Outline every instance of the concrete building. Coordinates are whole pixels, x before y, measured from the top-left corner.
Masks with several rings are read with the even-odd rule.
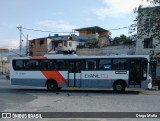
[[[139,11],[138,16],[137,30],[137,34],[138,38],[136,44],[136,54],[143,55],[150,55],[151,59],[151,65],[152,73],[152,77],[160,77],[160,40],[157,35],[155,37],[155,32],[153,32],[157,23],[155,23],[151,17],[152,14],[155,14],[155,10],[158,9],[160,9],[160,7],[151,7],[147,8],[143,8]],[[156,16],[160,17],[159,14]]]
[[[0,74],[5,74],[9,72],[9,63],[7,59],[7,57],[9,54],[9,50],[6,48],[0,48]]]
[[[10,59],[13,57],[19,57],[20,55],[20,50],[18,49],[9,49],[11,50],[7,49],[0,49],[0,73],[3,74],[8,74],[9,72],[10,63]],[[26,49],[24,46],[22,49],[21,55],[22,54],[21,56],[26,56]]]
[[[109,36],[111,33],[109,31],[97,26],[92,26],[94,27],[89,27],[77,29],[74,30],[79,32],[79,36],[77,38],[78,43],[79,41],[79,45],[81,45],[83,42],[83,45],[97,47],[95,46],[100,47],[102,47],[110,45],[110,41]]]
[[[58,38],[59,37],[53,37],[52,40],[52,47],[51,47],[53,51],[60,52],[70,52],[68,51],[72,52],[76,52],[77,45],[78,45],[77,41],[74,41],[76,40],[72,37],[68,35],[69,36],[62,36]]]

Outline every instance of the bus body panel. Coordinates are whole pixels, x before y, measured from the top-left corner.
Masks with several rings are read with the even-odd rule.
[[[47,85],[45,85],[47,80],[53,79],[53,80],[57,81],[58,85],[58,86],[62,87],[66,87],[68,86],[68,82],[66,81],[68,77],[67,78],[68,72],[69,71],[12,71],[11,74],[11,78],[12,76],[11,81],[10,79],[12,85],[16,85],[29,86],[36,86],[43,87]]]
[[[33,86],[37,86],[44,87],[46,83],[46,81],[52,79],[56,81],[60,87],[68,87],[69,84],[69,88],[70,87],[77,86],[75,87],[86,88],[112,88],[113,82],[119,79],[115,78],[118,74],[119,78],[120,79],[126,81],[127,85],[128,83],[128,73],[130,72],[122,70],[124,71],[83,71],[80,73],[76,73],[76,77],[75,84],[74,86],[74,74],[72,72],[70,75],[68,80],[68,71],[15,71],[17,72],[10,74],[12,75],[11,84],[14,85]],[[57,74],[58,73],[60,73],[61,76],[59,78]],[[65,80],[63,80],[64,78],[67,83],[62,82]],[[119,73],[116,73],[117,72]]]
[[[117,70],[119,71],[82,71],[82,78],[81,87],[84,88],[112,88],[113,84],[116,80],[123,80],[124,81],[128,84],[128,78],[129,72],[127,71],[122,70],[124,71]],[[116,77],[118,74],[118,79]]]
[[[11,84],[14,85],[27,86],[32,86],[41,87],[45,87],[45,85],[46,79],[31,79],[33,78],[29,79],[18,79],[16,78],[14,79],[15,78],[11,79]]]
[[[43,87],[45,86],[47,80],[54,80],[57,82],[59,87],[71,87],[90,88],[111,88],[116,80],[124,80],[129,88],[130,83],[129,82],[129,78],[130,70],[84,70],[80,70],[80,72],[69,72],[69,70],[62,71],[60,70],[47,70],[49,71],[44,70],[40,70],[36,71],[37,70],[31,71],[33,70],[28,71],[24,70],[14,70],[13,65],[13,60],[36,60],[51,59],[55,60],[57,59],[70,61],[71,60],[75,62],[81,62],[81,60],[90,59],[88,60],[94,59],[92,60],[101,59],[129,59],[138,59],[136,58],[142,59],[146,59],[148,63],[147,72],[147,79],[145,80],[141,80],[141,84],[140,87],[144,89],[153,87],[151,85],[151,81],[149,74],[149,56],[145,55],[139,55],[119,56],[72,56],[74,55],[63,56],[55,55],[55,56],[35,57],[37,58],[31,57],[20,57],[12,58],[10,62],[10,81],[12,85],[32,86],[36,86]],[[105,66],[108,67],[110,66]]]

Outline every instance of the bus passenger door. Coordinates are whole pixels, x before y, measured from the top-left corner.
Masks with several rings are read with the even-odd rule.
[[[129,87],[141,87],[141,74],[142,70],[141,65],[141,60],[130,60],[130,64],[129,75]]]
[[[81,62],[76,61],[73,61],[69,62],[69,63],[68,67],[69,65],[68,69],[69,67],[68,71],[68,75],[69,87],[80,87],[81,81]]]

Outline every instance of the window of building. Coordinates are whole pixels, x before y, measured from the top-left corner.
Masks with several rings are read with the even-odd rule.
[[[150,31],[153,26],[153,21],[152,23],[151,18],[146,18],[145,23],[145,29],[148,30],[149,33]]]
[[[111,59],[101,59],[99,63],[99,69],[102,70],[111,70],[112,66],[111,65]]]
[[[62,43],[58,43],[58,46],[61,47],[62,47]]]
[[[69,37],[69,40],[72,40],[72,37]]]
[[[69,47],[72,47],[72,42],[69,42]]]
[[[153,38],[145,38],[144,41],[144,48],[152,48],[153,40]]]
[[[32,40],[31,44],[32,48],[35,44],[35,40]]]
[[[68,47],[67,46],[67,41],[64,41],[64,46]]]
[[[40,45],[43,45],[44,43],[44,41],[42,40],[40,40]]]

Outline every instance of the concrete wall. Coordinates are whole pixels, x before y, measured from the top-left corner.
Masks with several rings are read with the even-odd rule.
[[[0,61],[0,72],[1,74],[5,74],[9,73],[9,62],[1,60]]]
[[[133,46],[107,46],[109,47],[97,48],[90,48],[92,49],[87,48],[77,49],[77,54],[80,55],[108,55],[117,54],[115,55],[122,54],[126,54],[131,55],[135,54],[135,47]]]

